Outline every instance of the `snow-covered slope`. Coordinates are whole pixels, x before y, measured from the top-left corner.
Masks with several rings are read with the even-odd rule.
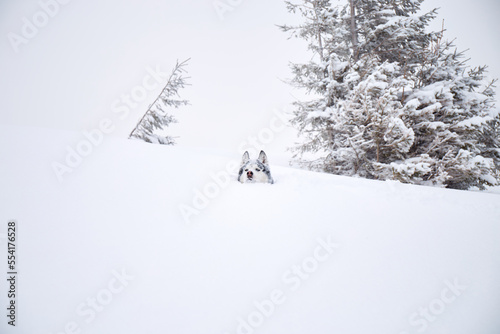
[[[458,191],[332,176],[272,165],[273,152],[268,152],[275,184],[240,184],[235,181],[231,163],[240,159],[236,151],[226,154],[179,147],[169,147],[107,137],[91,149],[59,183],[52,166],[55,161],[64,164],[70,148],[77,148],[85,137],[79,134],[1,126],[0,207],[2,261],[6,264],[5,237],[7,221],[14,218],[18,223],[18,308],[16,328],[7,325],[5,315],[0,325],[0,333],[121,333],[231,334],[236,333],[311,334],[410,333],[497,334],[500,327],[500,195]],[[0,300],[4,314],[8,296],[2,292]],[[1,291],[5,291],[6,280],[1,279]]]

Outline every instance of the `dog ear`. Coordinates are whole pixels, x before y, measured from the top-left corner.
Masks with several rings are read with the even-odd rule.
[[[266,154],[262,149],[259,155],[258,160],[264,164],[264,165],[268,165],[268,159]]]
[[[243,165],[249,161],[250,159],[248,151],[247,151],[243,154],[242,158],[241,165]]]

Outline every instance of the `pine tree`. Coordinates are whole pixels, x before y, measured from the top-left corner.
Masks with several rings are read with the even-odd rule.
[[[443,32],[426,32],[427,25],[436,16],[436,10],[419,15],[421,0],[350,0],[346,5],[333,7],[329,0],[304,0],[299,4],[287,3],[288,10],[293,13],[299,11],[306,22],[298,26],[280,26],[283,30],[306,40],[315,57],[307,64],[292,64],[293,77],[292,84],[305,89],[316,97],[312,100],[296,102],[295,117],[292,121],[305,141],[295,148],[296,156],[307,167],[335,174],[357,176],[376,179],[396,179],[407,183],[428,184],[464,189],[475,186],[480,188],[497,183],[500,158],[498,129],[499,117],[494,111],[494,83],[485,83],[485,67],[468,70],[463,54],[455,51],[452,43],[443,41]]]
[[[184,75],[186,71],[184,68],[189,60],[189,58],[181,63],[177,62],[166,84],[159,95],[144,114],[130,134],[128,138],[134,138],[143,140],[149,143],[155,143],[167,145],[175,145],[174,137],[158,134],[158,130],[163,130],[171,124],[177,122],[176,118],[172,115],[168,113],[168,108],[178,108],[190,103],[186,100],[182,100],[175,98],[179,96],[178,91],[188,85],[186,81],[188,79]]]

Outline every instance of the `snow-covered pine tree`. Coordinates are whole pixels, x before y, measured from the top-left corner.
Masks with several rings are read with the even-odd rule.
[[[443,32],[426,32],[427,25],[436,15],[436,10],[419,15],[421,0],[349,0],[344,6],[332,6],[329,0],[304,0],[298,4],[286,2],[289,12],[300,12],[306,22],[298,26],[281,26],[282,30],[307,41],[315,57],[307,64],[292,64],[293,77],[292,84],[305,89],[316,97],[312,100],[296,102],[295,117],[292,121],[305,141],[295,148],[296,155],[307,167],[332,173],[378,179],[395,179],[409,183],[438,185],[464,189],[497,183],[500,158],[498,130],[499,116],[493,110],[494,92],[491,85],[485,82],[484,67],[467,71],[467,64],[453,48],[452,43],[442,41]]]
[[[452,42],[443,42],[439,39],[428,51],[426,60],[417,67],[411,93],[406,98],[404,120],[411,126],[415,133],[416,140],[408,155],[408,159],[391,163],[395,178],[408,182],[416,176],[421,179],[459,189],[467,189],[474,186],[482,189],[486,185],[498,184],[498,164],[500,156],[498,133],[494,134],[494,125],[499,119],[498,112],[494,110],[494,81],[488,82],[485,76],[485,67],[469,69],[463,52],[457,52]]]
[[[129,138],[134,138],[143,140],[149,143],[155,143],[167,145],[171,145],[175,144],[175,138],[156,133],[159,130],[163,130],[171,124],[177,122],[174,116],[168,113],[168,108],[178,108],[189,103],[187,100],[182,100],[175,98],[179,96],[178,91],[188,85],[186,81],[188,78],[184,76],[186,72],[185,67],[190,59],[188,59],[180,63],[177,62],[166,84],[159,95],[151,105],[130,133]]]

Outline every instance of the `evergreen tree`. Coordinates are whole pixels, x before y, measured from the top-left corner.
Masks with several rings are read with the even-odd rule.
[[[296,102],[295,117],[292,121],[305,141],[294,149],[302,163],[311,168],[337,174],[379,179],[396,179],[407,183],[430,184],[465,189],[475,186],[480,187],[497,183],[500,158],[498,129],[500,117],[493,111],[494,94],[493,83],[485,83],[485,67],[468,70],[462,53],[456,53],[451,42],[443,42],[443,32],[426,32],[427,25],[436,16],[436,10],[418,15],[423,0],[351,0],[343,6],[332,6],[329,0],[304,0],[299,4],[286,3],[290,12],[300,12],[306,22],[298,26],[280,26],[283,30],[308,41],[310,50],[316,55],[308,64],[292,64],[293,77],[292,84],[305,89],[316,97],[312,100]]]
[[[175,144],[174,138],[170,136],[166,136],[158,134],[158,130],[163,130],[172,123],[178,122],[173,115],[168,114],[168,108],[178,108],[189,103],[185,100],[180,100],[175,97],[179,97],[178,91],[187,85],[187,78],[183,75],[187,72],[184,68],[189,60],[189,58],[181,63],[177,62],[166,84],[159,95],[144,114],[130,134],[128,138],[134,138],[143,140],[149,143],[155,143],[167,145],[171,145]]]

